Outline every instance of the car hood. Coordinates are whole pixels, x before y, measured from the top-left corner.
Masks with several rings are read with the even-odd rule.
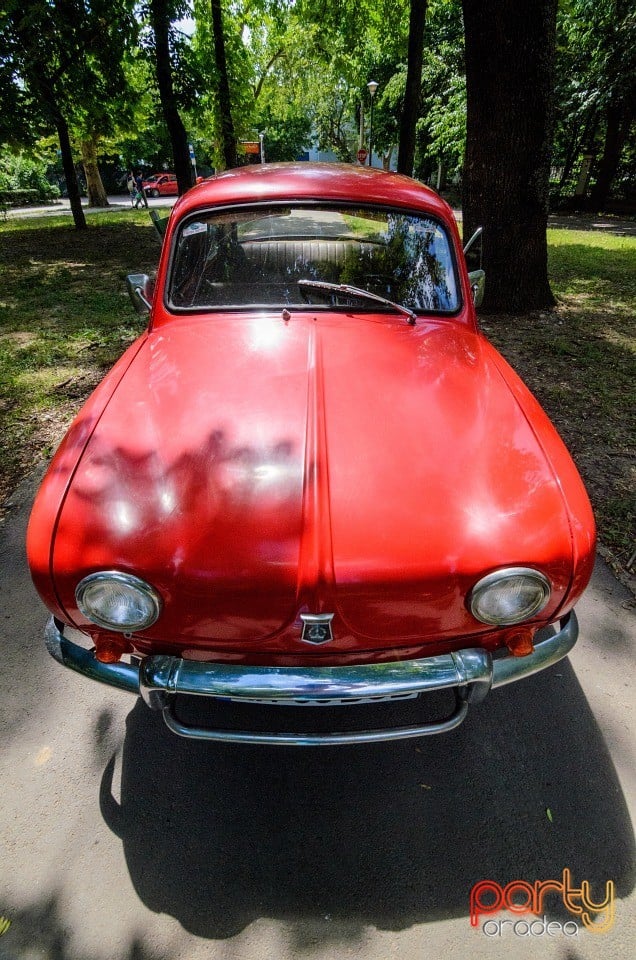
[[[323,652],[370,650],[484,632],[467,610],[465,596],[476,580],[501,565],[530,565],[544,570],[554,585],[548,613],[556,611],[566,594],[572,572],[571,535],[563,494],[521,404],[502,375],[503,361],[481,336],[453,319],[422,321],[412,328],[401,318],[322,314],[234,315],[184,317],[149,334],[102,411],[80,458],[59,515],[53,557],[57,593],[68,616],[84,624],[73,600],[74,586],[82,575],[101,569],[129,570],[153,584],[163,596],[163,614],[142,640],[204,658],[209,650],[307,650],[301,639],[300,613],[333,613],[333,640]]]

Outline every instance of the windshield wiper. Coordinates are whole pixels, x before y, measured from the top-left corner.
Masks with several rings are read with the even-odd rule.
[[[329,292],[342,293],[381,303],[386,306],[391,307],[405,315],[409,324],[415,324],[417,319],[417,314],[409,308],[403,305],[390,300],[389,299],[361,288],[344,284],[338,284],[326,281],[319,281],[304,279],[300,279],[297,284],[304,288],[320,290]]]

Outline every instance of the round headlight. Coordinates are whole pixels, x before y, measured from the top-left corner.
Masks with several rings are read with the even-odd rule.
[[[161,608],[161,600],[154,588],[135,576],[114,571],[105,571],[92,574],[84,578],[78,585],[75,592],[76,600],[79,609],[84,616],[99,626],[109,630],[130,633],[146,629],[158,619]]]
[[[545,607],[549,599],[551,590],[549,580],[537,570],[519,567],[500,570],[485,576],[474,586],[469,596],[470,609],[474,617],[481,622],[493,625],[511,625],[520,623],[533,617]]]

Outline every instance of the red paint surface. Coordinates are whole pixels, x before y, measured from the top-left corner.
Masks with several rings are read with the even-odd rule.
[[[499,635],[475,620],[465,606],[466,593],[481,576],[502,566],[528,565],[544,571],[554,589],[542,622],[571,607],[589,579],[594,553],[594,525],[586,493],[566,450],[536,402],[476,327],[471,305],[454,318],[422,318],[411,328],[401,315],[294,310],[286,322],[279,311],[173,316],[164,309],[162,292],[171,233],[180,217],[197,207],[261,199],[357,199],[425,210],[445,219],[456,244],[458,236],[446,204],[412,181],[358,167],[317,167],[291,164],[284,176],[268,165],[232,171],[191,190],[175,207],[159,271],[150,333],[133,346],[87,403],[53,463],[34,506],[27,548],[34,580],[45,602],[61,618],[86,627],[73,599],[76,582],[95,569],[128,570],[156,586],[165,601],[161,619],[134,643],[143,652],[159,649],[195,657],[293,663],[320,657],[330,661],[402,657],[480,643],[497,646]],[[334,641],[317,650],[300,641],[300,612],[334,612]],[[462,267],[464,302],[469,300],[468,280]]]

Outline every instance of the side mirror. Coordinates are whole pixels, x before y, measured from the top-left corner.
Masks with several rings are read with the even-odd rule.
[[[131,274],[126,277],[127,288],[136,312],[141,315],[145,315],[150,312],[154,295],[154,281],[144,274]]]
[[[473,300],[475,307],[479,307],[483,302],[485,287],[485,272],[481,268],[468,273]]]
[[[149,214],[155,228],[156,235],[161,243],[166,231],[167,225],[169,221],[169,217],[164,218],[160,218],[156,210],[149,210]]]
[[[483,227],[479,226],[475,231],[463,248],[464,255],[468,262],[469,258],[468,255],[470,250],[471,254],[470,259],[478,257],[479,261],[478,268],[481,268],[482,250],[482,243]]]
[[[465,245],[463,250],[466,262],[473,300],[475,307],[479,307],[483,302],[485,286],[485,274],[482,268],[483,252],[483,227],[478,227]]]

